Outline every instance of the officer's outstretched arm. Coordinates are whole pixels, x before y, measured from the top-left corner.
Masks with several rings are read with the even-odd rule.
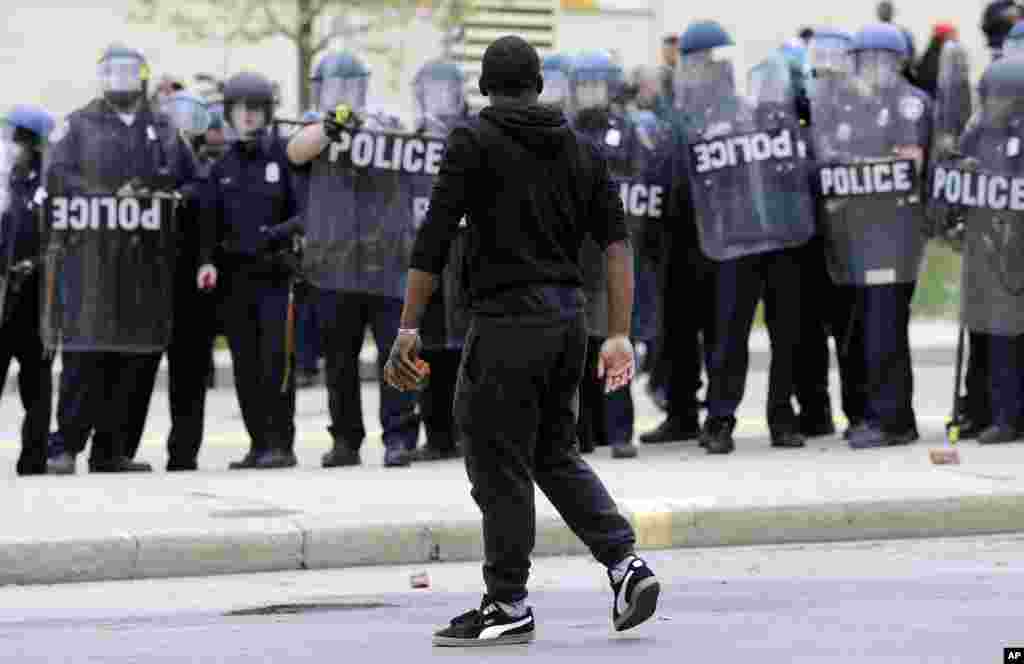
[[[322,123],[317,123],[306,127],[293,136],[287,146],[287,156],[294,165],[301,166],[317,158],[330,143]]]

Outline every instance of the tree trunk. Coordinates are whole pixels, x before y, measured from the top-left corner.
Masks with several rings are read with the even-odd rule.
[[[297,32],[298,39],[296,44],[297,52],[299,114],[305,113],[311,106],[313,102],[310,97],[310,77],[314,55],[315,37],[313,30],[314,19],[312,5],[314,0],[297,0],[297,13],[298,21]]]

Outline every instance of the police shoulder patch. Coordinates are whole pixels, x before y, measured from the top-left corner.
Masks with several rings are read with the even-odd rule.
[[[69,120],[65,119],[49,136],[49,143],[54,144],[59,143],[68,134],[70,127]]]
[[[915,96],[906,96],[901,99],[899,103],[899,109],[902,116],[909,121],[917,121],[923,116],[925,108],[924,102],[919,98]]]

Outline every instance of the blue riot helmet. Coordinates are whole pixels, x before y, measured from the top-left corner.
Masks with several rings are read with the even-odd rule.
[[[682,34],[679,41],[680,55],[684,55],[707,51],[726,46],[733,46],[734,42],[726,30],[716,21],[706,20],[691,23]]]
[[[367,103],[367,94],[370,76],[370,70],[358,57],[345,52],[326,53],[319,61],[311,78],[312,94],[316,109],[323,113],[331,111],[340,104],[344,103],[354,110],[365,110]]]
[[[19,142],[23,141],[27,144],[40,149],[45,145],[55,125],[53,117],[46,111],[39,107],[28,105],[16,105],[3,118],[4,125],[11,128],[13,139]]]
[[[909,46],[905,36],[899,28],[887,23],[880,23],[866,26],[855,35],[850,51],[854,55],[857,77],[873,89],[892,87],[902,80],[902,72],[909,53]]]
[[[226,82],[224,90],[224,102],[225,120],[237,136],[237,140],[248,141],[257,137],[269,126],[274,114],[274,94],[271,82],[263,75],[247,72],[234,75]]]
[[[995,128],[1003,128],[1020,121],[1024,121],[1024,57],[1004,57],[994,61],[986,68],[979,85],[979,97],[981,105],[981,115],[980,120],[982,125]]]
[[[572,57],[565,54],[553,54],[543,57],[541,65],[541,70],[544,81],[543,91],[541,92],[539,101],[544,104],[564,109],[568,102],[570,91],[569,78],[572,68]]]
[[[139,100],[145,97],[150,76],[148,64],[140,51],[120,44],[112,44],[105,49],[98,62],[97,72],[101,96],[119,110],[129,111],[133,109]]]
[[[829,28],[817,28],[810,39],[807,50],[808,66],[813,76],[828,74],[837,75],[850,75],[855,70],[851,50],[854,40],[852,35],[845,31]]]
[[[456,63],[444,60],[436,60],[427,63],[421,67],[414,78],[412,86],[414,99],[417,125],[434,124],[449,127],[454,120],[465,115],[467,106],[464,89],[466,80],[461,67]]]
[[[173,125],[190,139],[205,133],[211,124],[212,115],[205,101],[200,97],[182,91],[172,94],[163,104],[161,110],[170,117]]]
[[[1024,21],[1018,21],[1010,31],[1003,43],[1003,55],[1009,57],[1017,55],[1024,54]]]
[[[573,58],[569,79],[570,87],[569,106],[571,111],[575,113],[586,110],[608,108],[622,86],[624,77],[622,69],[607,51],[587,51]]]
[[[714,21],[697,21],[688,26],[680,38],[680,59],[674,75],[675,104],[677,108],[686,108],[696,103],[707,103],[702,101],[722,96],[735,97],[735,79],[731,53],[734,43],[731,37],[720,24]]]

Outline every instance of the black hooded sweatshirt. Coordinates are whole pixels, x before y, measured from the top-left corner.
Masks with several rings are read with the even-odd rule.
[[[413,268],[440,275],[461,220],[466,217],[469,231],[465,265],[460,266],[472,311],[479,315],[529,317],[544,320],[564,320],[579,315],[583,308],[582,279],[578,256],[584,236],[589,233],[602,249],[629,236],[619,195],[611,180],[607,163],[597,147],[571,130],[561,111],[543,106],[508,108],[486,107],[479,115],[452,129],[424,223],[418,233],[411,262]]]

